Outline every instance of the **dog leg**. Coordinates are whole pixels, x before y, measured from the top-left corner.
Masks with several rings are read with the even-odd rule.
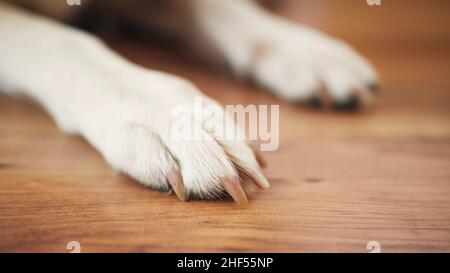
[[[209,38],[213,40],[231,65],[236,74],[243,75],[248,75],[261,85],[267,88],[277,95],[291,101],[303,101],[320,98],[339,107],[354,107],[359,105],[370,104],[374,98],[374,92],[378,85],[378,76],[369,62],[344,43],[319,32],[301,25],[290,22],[269,13],[252,1],[246,0],[192,0],[196,20],[198,25]]]
[[[172,189],[182,201],[191,198],[217,198],[228,192],[237,202],[245,202],[246,198],[240,174],[246,174],[262,187],[270,186],[263,175],[251,149],[244,141],[219,141],[215,133],[204,128],[205,117],[184,116],[175,123],[172,110],[180,106],[191,106],[195,98],[202,98],[207,105],[218,105],[214,101],[206,97],[192,84],[178,77],[133,65],[110,50],[95,37],[59,24],[51,20],[25,12],[0,2],[0,90],[10,93],[23,92],[39,101],[64,131],[81,135],[89,141],[113,167],[129,175],[145,185],[164,191]],[[191,131],[202,137],[199,141],[180,137]],[[220,125],[223,117],[215,117],[206,121]]]

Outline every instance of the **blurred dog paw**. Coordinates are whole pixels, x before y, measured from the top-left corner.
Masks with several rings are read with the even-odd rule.
[[[275,20],[270,22],[266,37],[256,39],[250,45],[250,59],[245,72],[260,85],[270,90],[275,94],[290,101],[305,103],[311,103],[318,107],[333,106],[340,110],[351,110],[371,105],[376,99],[376,94],[379,88],[378,77],[372,65],[363,57],[345,43],[327,36],[317,31],[300,26],[281,20]]]

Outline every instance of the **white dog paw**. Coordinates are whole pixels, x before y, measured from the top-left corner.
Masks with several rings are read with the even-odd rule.
[[[158,75],[157,77],[126,78],[120,88],[130,88],[114,101],[108,102],[91,117],[90,126],[85,128],[83,133],[87,138],[103,155],[113,167],[127,174],[143,184],[162,191],[174,191],[180,200],[197,199],[217,199],[230,195],[237,203],[247,202],[247,195],[253,188],[253,183],[262,188],[269,188],[269,183],[263,175],[253,150],[242,140],[227,141],[219,138],[211,128],[211,123],[221,123],[220,118],[213,120],[202,117],[185,116],[181,119],[174,121],[173,108],[183,106],[192,107],[194,99],[200,97],[209,104],[216,104],[212,100],[204,96],[195,87],[188,83],[169,76]]]
[[[378,77],[372,65],[349,46],[343,42],[339,41],[313,30],[283,21],[276,21],[268,31],[269,35],[266,39],[256,40],[252,45],[247,73],[258,83],[280,96],[291,101],[304,102],[309,101],[313,102],[318,106],[325,104],[335,105],[339,109],[349,109],[369,105],[374,102],[376,92],[378,88]]]
[[[319,32],[276,16],[266,11],[252,1],[197,0],[194,8],[197,21],[201,29],[223,54],[233,70],[239,76],[249,76],[257,83],[265,87],[277,95],[288,100],[303,102],[313,99],[342,108],[367,104],[371,104],[375,97],[374,94],[378,84],[378,77],[373,67],[365,59],[344,43]]]

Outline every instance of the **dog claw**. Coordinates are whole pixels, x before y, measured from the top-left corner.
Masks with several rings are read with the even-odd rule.
[[[259,171],[249,169],[246,169],[242,170],[246,176],[252,180],[258,187],[262,189],[266,189],[270,187],[270,183],[269,182]]]
[[[362,103],[361,100],[360,96],[359,98],[356,94],[351,96],[350,97],[350,98],[345,101],[335,102],[335,106],[336,110],[341,111],[354,111],[358,110]]]
[[[222,185],[228,194],[233,198],[236,203],[241,204],[247,203],[248,201],[247,197],[239,182],[236,181],[231,179],[225,179],[223,180],[222,181]]]
[[[381,88],[380,84],[377,82],[373,82],[369,84],[368,85],[368,89],[374,94],[378,94]]]
[[[323,108],[324,106],[323,100],[318,95],[314,95],[314,96],[307,100],[306,103],[314,108],[319,109]]]
[[[252,143],[248,142],[248,145],[252,150],[254,154],[255,158],[260,166],[262,168],[266,168],[268,164],[263,155],[259,152],[257,147],[255,147]]]
[[[255,151],[255,157],[257,161],[261,168],[266,168],[268,164],[267,163],[267,162],[260,152]]]
[[[171,172],[167,177],[168,182],[171,186],[177,197],[182,201],[187,201],[187,196],[185,188],[181,175],[177,172]]]
[[[254,155],[257,161],[261,168],[266,168],[267,166],[267,162],[263,156],[258,150],[254,149],[253,148]]]

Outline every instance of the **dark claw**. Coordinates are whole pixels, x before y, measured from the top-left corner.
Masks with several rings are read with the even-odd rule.
[[[376,82],[372,83],[371,82],[368,86],[368,89],[374,94],[378,94],[380,90],[381,89],[379,84]]]
[[[348,100],[340,102],[335,102],[335,106],[336,110],[341,111],[354,111],[358,110],[361,105],[360,100],[356,95],[352,95]]]
[[[318,109],[322,109],[324,106],[323,100],[319,97],[318,96],[314,96],[307,100],[306,104]]]

